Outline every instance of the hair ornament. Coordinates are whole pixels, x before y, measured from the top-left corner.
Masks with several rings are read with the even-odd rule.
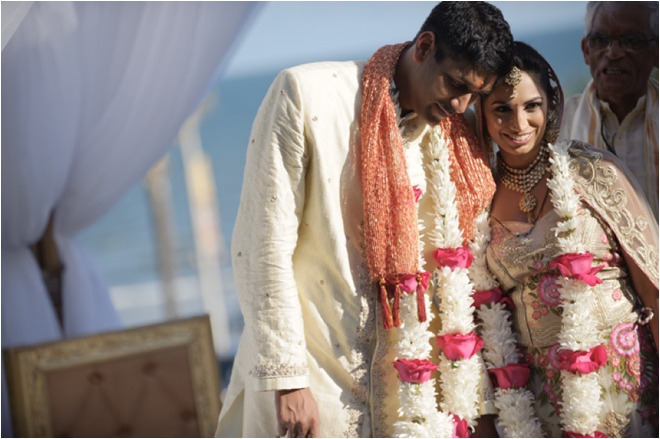
[[[505,76],[504,81],[506,84],[513,88],[513,97],[517,97],[517,93],[516,86],[521,82],[522,78],[522,72],[517,66],[513,66],[510,72]]]

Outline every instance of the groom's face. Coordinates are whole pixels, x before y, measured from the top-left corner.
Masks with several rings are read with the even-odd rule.
[[[432,32],[421,34],[415,44],[413,56],[414,66],[411,76],[406,104],[429,125],[436,125],[444,119],[456,113],[463,113],[475,101],[479,94],[488,92],[492,87],[496,79],[494,75],[485,75],[474,70],[471,64],[466,61],[453,59],[446,56],[440,62],[435,59],[436,48]]]

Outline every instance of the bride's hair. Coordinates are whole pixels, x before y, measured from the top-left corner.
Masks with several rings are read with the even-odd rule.
[[[533,48],[524,42],[518,41],[514,41],[514,52],[513,65],[523,71],[535,77],[539,83],[550,100],[555,92],[550,77],[552,70],[548,62]],[[501,78],[497,81],[497,85],[501,84],[505,78]],[[553,78],[555,82],[559,81],[555,78]]]

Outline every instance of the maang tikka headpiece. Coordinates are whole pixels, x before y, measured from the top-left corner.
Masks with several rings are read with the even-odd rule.
[[[522,78],[522,71],[518,67],[514,66],[508,74],[504,77],[504,82],[511,87],[512,87],[513,91],[512,95],[514,98],[517,97],[517,93],[516,86],[521,82]]]

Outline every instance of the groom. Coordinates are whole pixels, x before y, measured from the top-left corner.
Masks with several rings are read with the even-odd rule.
[[[443,2],[434,8],[412,43],[381,47],[368,62],[326,62],[299,66],[281,72],[272,84],[255,119],[249,145],[240,207],[232,242],[232,260],[237,288],[246,324],[232,372],[232,376],[219,421],[217,436],[364,437],[391,437],[399,406],[397,377],[392,349],[396,319],[381,311],[391,307],[379,302],[374,261],[382,254],[394,271],[417,259],[421,244],[426,261],[433,261],[427,241],[417,242],[417,212],[411,202],[414,181],[420,218],[432,211],[433,199],[427,195],[422,153],[429,143],[429,127],[441,124],[453,141],[451,177],[458,189],[457,203],[464,237],[471,238],[473,217],[489,203],[495,188],[487,163],[476,149],[457,147],[475,141],[462,114],[481,93],[489,92],[497,77],[509,72],[513,39],[508,25],[497,8],[484,2]],[[475,399],[481,414],[493,413],[486,396],[487,377],[482,394]]]

